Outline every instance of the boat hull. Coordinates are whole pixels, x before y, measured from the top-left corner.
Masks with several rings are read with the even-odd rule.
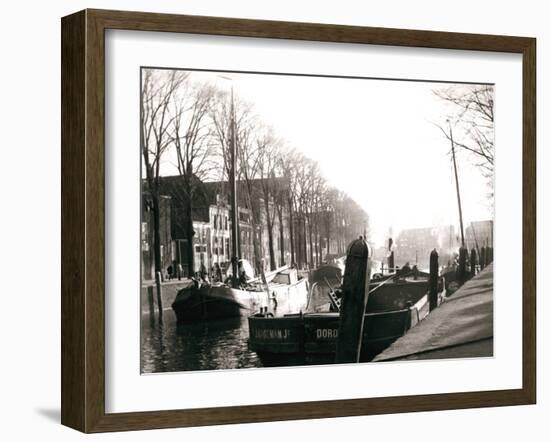
[[[250,332],[249,347],[258,354],[264,365],[283,365],[287,363],[294,365],[301,362],[306,363],[333,363],[335,355],[338,336],[339,318],[339,313],[312,313],[314,314],[294,315],[278,318],[274,318],[257,315],[248,318]],[[361,354],[361,361],[369,361],[422,320],[429,312],[428,296],[424,295],[417,303],[410,307],[397,310],[365,314]]]
[[[262,309],[266,309],[276,316],[303,311],[307,304],[307,281],[303,279],[291,285],[271,285],[269,292],[235,289],[224,285],[212,286],[204,286],[198,289],[194,287],[187,288],[180,291],[173,302],[172,307],[176,315],[178,323],[185,323],[200,320],[230,318],[228,317],[248,316]]]

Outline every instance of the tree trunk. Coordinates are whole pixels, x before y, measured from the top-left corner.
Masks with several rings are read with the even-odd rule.
[[[251,182],[248,178],[245,178],[248,203],[248,207],[250,208],[252,233],[253,259],[256,272],[259,275],[261,268],[261,236],[259,233],[259,227],[261,224],[261,216],[257,201],[254,197]]]
[[[260,272],[261,262],[261,252],[260,248],[261,238],[258,234],[258,224],[254,216],[252,216],[253,219],[251,224],[252,226],[252,231],[253,253],[254,257],[253,258],[256,272]]]
[[[315,239],[313,242],[315,243],[315,261],[317,265],[318,268],[321,263],[321,250],[319,242],[319,235],[317,232],[317,227],[316,225],[315,230],[316,230],[314,235],[313,235]]]
[[[318,211],[315,217],[315,241],[316,257],[316,261],[317,267],[320,266],[321,260],[321,250],[320,239],[318,221]]]
[[[340,236],[341,236],[338,225],[337,225],[335,234],[336,240],[337,253],[340,257],[342,255],[341,252],[341,245]]]
[[[185,230],[186,236],[188,240],[187,245],[188,276],[193,275],[194,271],[194,248],[193,239],[194,233],[193,229],[192,208],[192,197],[186,197],[185,215],[186,219],[185,224]]]
[[[283,214],[282,207],[278,205],[277,207],[279,224],[280,247],[280,266],[284,266],[285,264],[285,256],[284,237],[284,233]]]
[[[276,269],[274,248],[273,241],[273,221],[270,213],[269,206],[269,200],[266,198],[264,198],[264,201],[266,213],[266,219],[268,231],[268,243],[269,247],[270,267],[271,271]]]
[[[295,264],[296,262],[295,250],[294,243],[294,225],[292,202],[290,198],[289,198],[288,202],[289,210],[289,226],[290,246],[291,264]]]
[[[308,234],[309,238],[310,256],[309,255],[311,266],[315,266],[315,262],[313,256],[313,228],[311,220],[311,211],[308,215]]]
[[[162,261],[161,257],[160,230],[160,202],[158,192],[152,192],[153,210],[153,226],[154,242],[153,240],[154,262],[155,273],[160,272],[163,276]]]
[[[294,234],[296,238],[296,248],[295,252],[296,256],[296,263],[297,265],[301,270],[302,266],[302,237],[300,233],[300,213],[296,218],[296,226],[295,224],[296,229],[294,233]]]
[[[260,224],[259,222],[260,227],[258,230],[258,239],[257,241],[259,246],[258,247],[259,251],[258,258],[258,270],[259,274],[263,269],[264,271],[264,261],[263,234],[264,230],[262,227],[262,222],[260,219]]]
[[[307,222],[306,215],[304,212],[303,219],[303,257],[305,266],[309,266],[309,259],[307,245]]]
[[[299,237],[298,239],[299,243],[300,257],[300,261],[302,268],[307,265],[306,234],[306,221],[305,216],[302,212],[298,221],[298,225]]]
[[[344,228],[344,232],[343,251],[345,253],[347,253],[347,250],[350,243],[349,229],[346,220],[346,224]]]
[[[326,231],[327,235],[326,234],[327,242],[327,255],[330,255],[330,231],[331,219],[331,215],[329,211],[327,217]]]

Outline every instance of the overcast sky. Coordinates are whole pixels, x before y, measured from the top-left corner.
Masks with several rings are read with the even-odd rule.
[[[285,140],[289,146],[294,147],[319,163],[324,175],[334,186],[343,190],[368,212],[370,219],[370,239],[376,246],[383,245],[391,225],[395,236],[401,229],[437,225],[458,224],[458,211],[449,143],[434,123],[444,123],[449,108],[433,94],[433,89],[449,87],[445,84],[386,80],[304,77],[280,75],[240,74],[222,73],[233,81],[223,80],[215,73],[194,72],[190,75],[197,81],[208,82],[229,90],[233,84],[235,95],[253,105],[256,113],[264,123],[272,126],[276,134]],[[487,198],[486,180],[465,153],[457,156],[465,226],[471,221],[493,218],[490,202]],[[163,166],[163,174],[172,174],[176,172],[167,161]]]

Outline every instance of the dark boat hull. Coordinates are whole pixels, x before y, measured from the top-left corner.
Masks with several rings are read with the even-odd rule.
[[[287,363],[294,365],[298,363],[333,363],[337,344],[339,321],[339,313],[315,313],[311,314],[286,316],[281,318],[273,318],[256,315],[249,317],[250,338],[249,343],[250,348],[257,353],[264,365],[281,365]],[[429,312],[429,305],[426,294],[414,305],[405,309],[365,314],[361,355],[361,361],[369,361],[423,319]]]
[[[204,286],[198,289],[194,287],[187,288],[180,291],[173,302],[172,307],[176,315],[178,324],[202,320],[219,319],[242,316],[248,316],[262,309],[267,309],[277,316],[304,310],[307,304],[307,280],[299,280],[298,282],[289,286],[279,285],[272,285],[269,294],[264,291],[253,291],[236,289],[225,286]]]

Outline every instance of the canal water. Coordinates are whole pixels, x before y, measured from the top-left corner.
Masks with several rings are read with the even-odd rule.
[[[248,350],[248,322],[246,317],[207,321],[177,326],[175,314],[170,310],[165,310],[163,317],[163,325],[159,324],[158,319],[152,324],[147,313],[141,320],[141,373],[169,372],[180,371],[247,368],[263,366],[255,352]]]

